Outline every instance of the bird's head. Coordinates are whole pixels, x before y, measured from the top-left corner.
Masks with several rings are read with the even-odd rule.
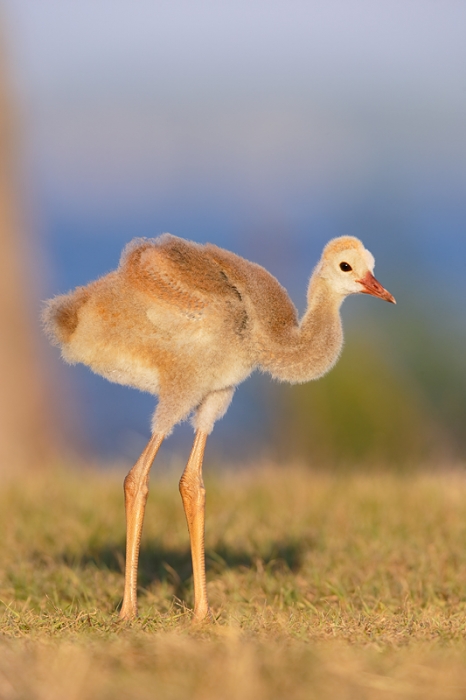
[[[327,280],[336,293],[342,297],[352,294],[363,293],[372,295],[396,304],[394,297],[374,278],[373,271],[375,262],[373,256],[363,245],[359,239],[349,236],[344,236],[331,240],[325,247],[317,269],[319,276]]]

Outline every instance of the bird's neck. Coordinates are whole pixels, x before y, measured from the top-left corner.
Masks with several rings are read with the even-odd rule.
[[[308,306],[298,326],[289,329],[281,341],[275,345],[273,356],[267,366],[262,365],[264,369],[272,374],[276,379],[293,383],[304,382],[319,378],[331,369],[338,359],[343,343],[343,334],[340,313],[340,307],[343,300],[342,296],[336,295],[327,282],[316,271],[311,278],[307,294]]]

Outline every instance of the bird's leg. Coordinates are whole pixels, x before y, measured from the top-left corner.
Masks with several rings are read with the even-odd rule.
[[[179,486],[185,512],[190,538],[194,584],[194,621],[200,621],[209,616],[210,612],[207,597],[205,566],[204,524],[205,520],[205,490],[202,477],[202,466],[205,447],[207,437],[207,433],[199,430],[196,435],[191,453],[186,467],[181,478]]]
[[[139,553],[143,521],[148,492],[149,473],[153,461],[164,438],[164,434],[153,434],[149,442],[136,463],[125,478],[124,485],[127,535],[126,545],[125,585],[123,602],[120,614],[121,619],[130,620],[137,616],[137,574]]]

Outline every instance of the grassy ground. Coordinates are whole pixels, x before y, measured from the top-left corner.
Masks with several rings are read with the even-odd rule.
[[[123,582],[124,522],[121,475],[78,472],[30,478],[5,486],[0,494],[0,699],[81,700],[101,699],[216,700],[315,699],[466,698],[466,475],[459,472],[397,476],[388,474],[335,476],[297,469],[265,469],[206,477],[208,589],[216,622],[199,627],[192,627],[188,608],[192,605],[191,570],[186,527],[175,477],[152,478],[140,563],[140,618],[132,625],[118,623],[117,613]]]

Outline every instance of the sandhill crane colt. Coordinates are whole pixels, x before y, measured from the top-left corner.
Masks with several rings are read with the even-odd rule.
[[[209,616],[205,571],[204,537],[205,493],[202,476],[202,464],[206,440],[216,421],[226,413],[236,387],[257,368],[284,382],[305,382],[322,376],[335,365],[342,347],[343,337],[339,308],[346,295],[365,292],[395,304],[395,299],[373,276],[374,258],[357,238],[346,236],[329,241],[311,277],[307,295],[307,309],[301,321],[285,289],[264,268],[212,244],[201,245],[166,234],[154,239],[135,239],[125,248],[118,269],[91,283],[48,301],[44,314],[45,328],[53,343],[61,347],[63,358],[70,363],[81,362],[111,381],[141,389],[158,396],[158,404],[152,420],[152,437],[124,482],[127,529],[125,586],[120,618],[131,619],[137,615],[137,568],[150,468],[161,443],[177,423],[192,415],[195,438],[189,460],[179,483],[190,537],[194,584],[194,620],[199,621]]]

